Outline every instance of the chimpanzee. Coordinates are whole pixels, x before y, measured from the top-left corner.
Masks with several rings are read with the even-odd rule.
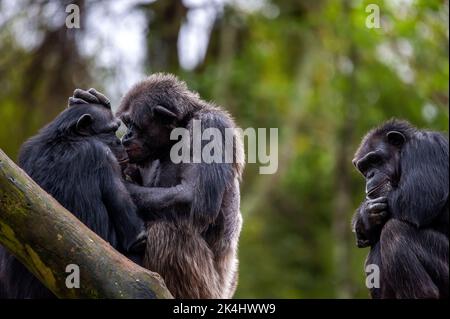
[[[114,118],[106,98],[92,89],[88,91],[77,90],[74,95],[91,99],[95,104],[87,104],[80,98],[71,98],[67,109],[62,112],[36,135],[24,143],[19,154],[19,164],[29,176],[92,230],[121,252],[130,255],[139,254],[139,250],[145,248],[145,230],[143,221],[138,217],[136,207],[123,182],[119,161],[123,162],[127,161],[127,155],[116,134],[120,121]],[[6,298],[50,298],[55,296],[35,278],[23,265],[2,247],[0,247],[0,285]],[[95,92],[95,96],[89,94]]]
[[[117,114],[129,129],[121,141],[126,149],[131,163],[136,164],[143,176],[142,180],[145,187],[129,183],[128,188],[138,207],[145,212],[147,221],[147,245],[143,266],[162,275],[168,288],[176,298],[230,298],[234,293],[237,283],[237,249],[242,220],[240,212],[240,193],[239,184],[243,168],[243,149],[233,120],[225,111],[200,99],[199,95],[189,90],[185,84],[172,75],[154,74],[134,86],[123,99]],[[232,161],[225,161],[224,151],[220,161],[192,163],[192,153],[189,162],[174,163],[170,156],[171,149],[178,140],[172,140],[170,136],[173,128],[186,128],[192,143],[201,143],[202,150],[207,141],[193,141],[193,120],[200,121],[202,133],[208,128],[217,128],[221,134],[220,140],[213,141],[221,150],[225,150],[225,129],[231,130],[234,141],[231,147]],[[150,181],[145,176],[152,176]],[[158,173],[154,175],[155,166]]]
[[[353,225],[359,247],[371,246],[365,265],[376,264],[380,270],[380,287],[371,289],[372,298],[447,298],[449,291],[449,173],[449,140],[440,133],[416,129],[406,121],[390,120],[366,135],[355,155],[353,163],[366,179],[366,198],[358,209],[353,219]]]

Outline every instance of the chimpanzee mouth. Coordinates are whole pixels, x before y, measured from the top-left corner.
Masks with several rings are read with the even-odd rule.
[[[135,145],[131,145],[125,148],[127,155],[131,162],[135,163],[134,162],[139,159],[142,158],[143,154],[143,150],[142,147]]]
[[[382,195],[381,192],[385,187],[389,187],[390,186],[390,182],[387,178],[380,183],[366,191],[366,196],[369,198],[373,196],[371,195],[375,195],[375,197],[378,197]]]
[[[135,145],[131,145],[127,147],[125,147],[125,151],[128,153],[138,152],[140,151],[140,147],[139,147]]]
[[[129,162],[129,158],[127,157],[125,158],[119,159],[117,160],[120,165],[127,164]]]

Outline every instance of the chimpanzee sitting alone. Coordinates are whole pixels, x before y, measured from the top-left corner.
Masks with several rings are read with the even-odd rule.
[[[372,298],[447,298],[449,291],[449,207],[448,203],[449,187],[449,142],[441,133],[418,130],[405,121],[391,120],[367,134],[356,153],[353,163],[366,179],[366,198],[358,209],[353,220],[353,225],[359,247],[372,246],[365,265],[376,264],[380,270],[380,287],[371,289]]]
[[[91,229],[121,252],[127,254],[144,248],[143,241],[145,239],[143,222],[138,217],[135,206],[123,183],[119,161],[127,161],[127,155],[115,133],[120,123],[113,115],[106,98],[94,91],[79,91],[73,95],[83,95],[92,102],[96,97],[86,97],[90,92],[94,92],[99,99],[98,104],[87,104],[82,99],[70,98],[69,108],[65,110],[35,136],[31,138],[23,145],[19,157],[19,164],[38,184]],[[0,297],[9,298],[50,298],[54,295],[36,279],[23,265],[2,247],[0,247],[0,289],[5,295]]]

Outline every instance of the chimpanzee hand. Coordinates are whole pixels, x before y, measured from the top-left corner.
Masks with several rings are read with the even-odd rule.
[[[363,204],[360,211],[364,225],[369,230],[374,227],[379,227],[383,225],[387,221],[389,216],[388,207],[388,202],[387,197],[382,196],[377,198],[371,199],[366,199]]]
[[[101,104],[105,106],[110,109],[111,105],[110,101],[106,96],[92,88],[91,87],[88,91],[80,89],[76,88],[74,92],[72,97],[69,97],[68,101],[68,105],[69,107],[74,105],[81,104]]]
[[[370,246],[378,241],[383,225],[389,218],[389,214],[387,202],[387,197],[379,197],[374,199],[368,199],[366,198],[357,211],[353,220],[353,229],[356,234],[357,244],[359,248]]]
[[[361,216],[360,216],[358,212],[354,217],[352,221],[352,225],[353,231],[356,235],[356,244],[358,248],[362,248],[370,246],[372,244],[371,239],[367,237],[368,233],[363,224]]]
[[[141,186],[143,185],[143,182],[140,170],[137,165],[128,163],[126,166],[122,167],[122,172],[124,180],[128,181],[132,183],[137,184]]]

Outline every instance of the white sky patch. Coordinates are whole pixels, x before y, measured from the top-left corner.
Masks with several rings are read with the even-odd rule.
[[[410,84],[414,82],[415,78],[415,72],[411,67],[409,61],[409,56],[413,54],[412,47],[408,40],[402,40],[396,43],[396,48],[393,47],[391,43],[385,42],[377,46],[376,51],[378,60],[386,65],[395,71],[399,78],[405,83]]]
[[[181,67],[186,70],[192,70],[204,60],[208,47],[209,40],[212,29],[218,13],[218,8],[214,5],[208,5],[208,1],[196,1],[190,0],[183,2],[189,7],[199,5],[197,8],[189,10],[187,14],[187,21],[183,25],[178,36],[178,55]],[[201,2],[197,4],[193,4],[193,2]]]
[[[430,103],[426,103],[422,108],[422,115],[424,119],[428,122],[432,122],[436,117],[438,114],[438,110],[436,106],[434,104]]]
[[[84,54],[95,57],[97,65],[106,69],[111,69],[114,73],[105,84],[106,92],[112,101],[112,106],[117,106],[120,98],[131,86],[145,77],[144,66],[146,55],[145,49],[147,21],[144,13],[134,9],[137,4],[154,1],[131,0],[130,1],[90,2],[89,7],[88,15],[85,21],[82,19],[81,23],[86,23],[86,34],[81,38],[80,47]]]
[[[250,13],[252,13],[263,10],[267,4],[267,0],[224,0],[228,3],[239,8],[245,12]]]
[[[396,17],[399,19],[405,19],[409,16],[413,15],[415,13],[415,9],[414,4],[415,0],[388,0],[390,1],[385,1],[385,5],[387,5],[390,9],[390,10],[394,15]]]
[[[348,75],[352,73],[354,69],[354,65],[352,61],[349,57],[345,56],[340,56],[338,60],[338,67],[341,73]]]
[[[148,22],[144,12],[134,9],[137,4],[154,2],[156,0],[131,0],[101,1],[88,0],[86,15],[80,17],[80,22],[86,33],[78,39],[81,53],[85,55],[94,57],[96,65],[112,73],[108,76],[95,79],[104,85],[106,94],[110,97],[113,106],[117,106],[120,98],[132,85],[145,77],[146,40],[147,32]],[[210,35],[216,19],[223,11],[224,5],[230,5],[249,13],[259,11],[269,18],[273,18],[279,15],[279,9],[266,0],[183,0],[183,4],[189,8],[187,18],[180,31],[178,39],[178,54],[181,67],[187,70],[192,70],[203,62],[207,51]],[[42,23],[48,28],[57,28],[64,22],[67,14],[60,4],[55,2],[48,2],[43,8],[43,16],[38,14],[39,5],[19,0],[2,0],[0,4],[0,26],[11,18],[16,17],[10,25],[20,46],[30,50],[40,44],[43,38],[43,32],[39,31],[38,24]],[[42,20],[38,21],[39,16]]]
[[[106,94],[111,98],[113,106],[117,106],[120,97],[135,83],[145,77],[144,70],[147,20],[144,13],[138,10],[133,10],[136,4],[152,2],[155,0],[138,0],[96,1],[91,0],[87,2],[88,9],[85,15],[81,14],[80,21],[86,32],[82,37],[78,38],[81,54],[94,57],[97,66],[111,72],[111,76],[95,79],[104,84]],[[4,24],[10,27],[18,44],[23,48],[31,51],[42,42],[44,34],[39,28],[40,24],[46,29],[54,29],[64,24],[67,14],[64,7],[58,2],[48,2],[44,5],[37,3],[31,3],[20,0],[2,0],[0,4],[0,25]],[[42,8],[41,14],[38,9]],[[97,74],[93,73],[94,79]]]
[[[11,28],[11,29],[14,34],[17,44],[21,47],[27,50],[31,50],[37,46],[43,39],[43,33],[38,30],[36,16],[38,12],[38,6],[31,4],[27,6],[27,10],[23,10],[27,3],[21,0],[16,1],[12,0],[6,1],[0,1],[0,26],[6,25]],[[17,15],[21,17],[20,19],[16,19]]]
[[[6,23],[8,19],[10,19],[17,12],[17,8],[21,2],[21,1],[12,2],[12,3],[4,1],[0,1],[0,25],[2,25]]]
[[[204,60],[207,50],[211,31],[218,14],[223,10],[223,1],[221,0],[214,1],[202,0],[184,0],[182,3],[190,9],[187,14],[187,21],[182,25],[178,39],[178,54],[181,67],[187,70],[191,70],[198,66]]]
[[[183,4],[190,9],[187,15],[187,21],[182,25],[178,39],[178,54],[181,67],[186,70],[192,70],[202,63],[205,57],[208,47],[211,32],[217,17],[221,15],[225,5],[231,5],[247,13],[251,13],[259,11],[268,18],[276,18],[279,14],[279,8],[266,0],[183,0]]]
[[[395,43],[397,43],[397,47],[399,52],[403,57],[408,58],[408,59],[413,57],[413,55],[414,51],[410,41],[406,39],[402,38],[404,39],[400,39]]]

